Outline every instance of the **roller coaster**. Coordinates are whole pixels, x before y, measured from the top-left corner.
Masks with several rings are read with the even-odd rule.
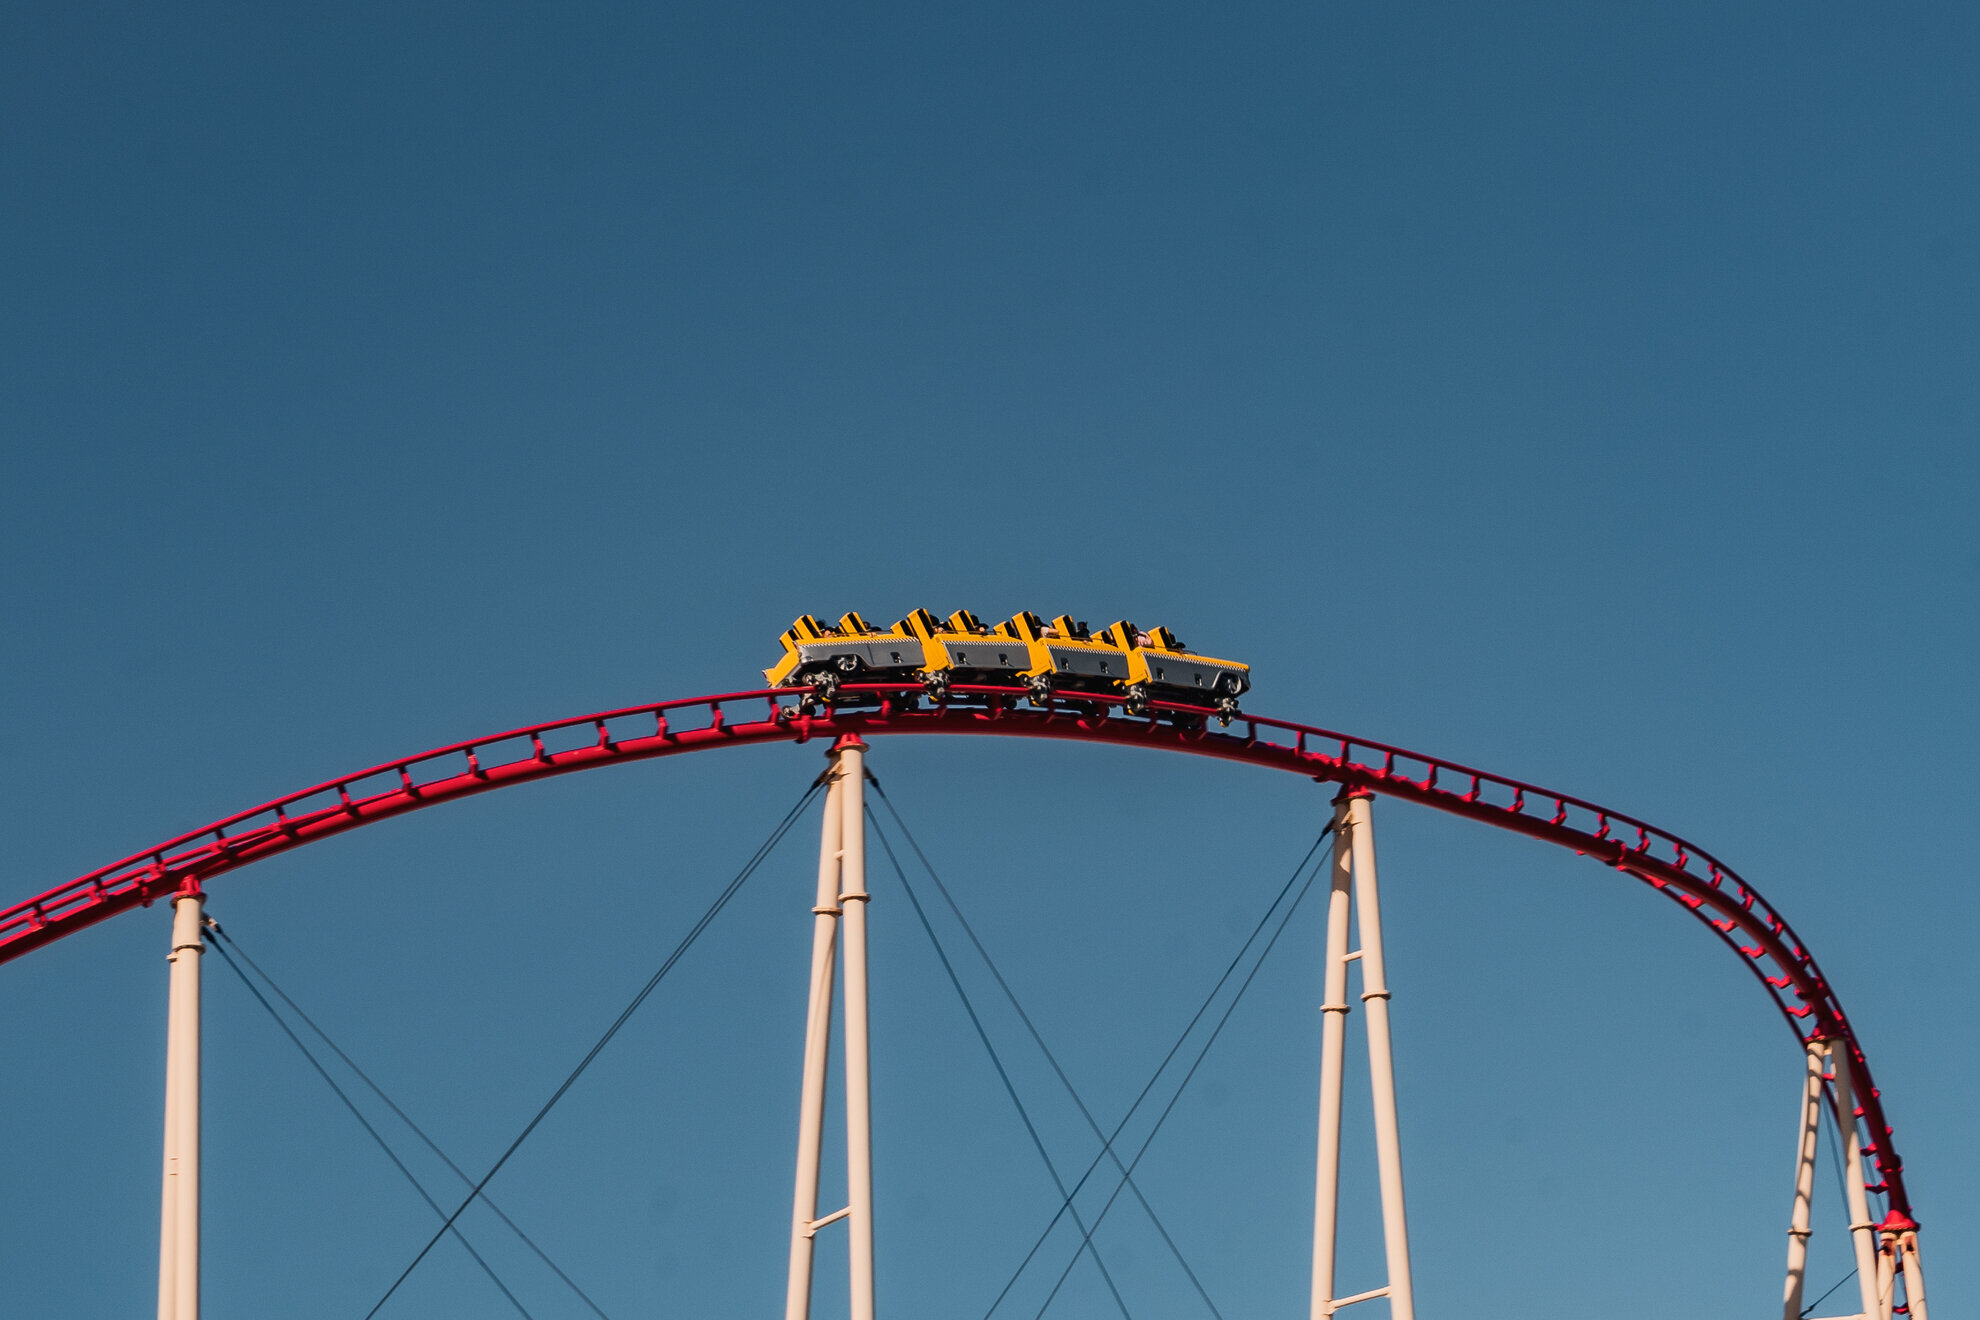
[[[1801,1099],[1782,1316],[1802,1320],[1819,1124],[1826,1110],[1839,1133],[1861,1320],[1928,1319],[1916,1221],[1881,1090],[1833,987],[1788,921],[1727,864],[1685,838],[1588,800],[1389,744],[1239,710],[1235,699],[1250,687],[1246,666],[1195,655],[1164,629],[1139,630],[1125,621],[1094,632],[1064,615],[1048,624],[1027,613],[989,629],[965,611],[940,621],[922,610],[883,630],[850,613],[830,628],[805,615],[782,638],[784,653],[761,688],[622,708],[517,728],[399,758],[285,795],[165,840],[0,910],[0,962],[10,961],[115,916],[168,902],[172,909],[159,1320],[197,1320],[199,1308],[199,969],[207,942],[206,887],[224,875],[270,857],[409,812],[550,777],[702,751],[775,743],[820,744],[828,750],[786,1319],[808,1318],[816,1234],[825,1224],[846,1220],[853,1320],[875,1317],[865,954],[865,757],[873,740],[909,735],[1029,738],[1116,745],[1220,759],[1303,776],[1332,789],[1334,850],[1329,888],[1311,1315],[1316,1320],[1379,1297],[1397,1320],[1415,1320],[1370,806],[1375,797],[1400,800],[1565,848],[1662,893],[1750,971],[1795,1038]],[[1343,1067],[1351,965],[1359,970],[1372,1084],[1387,1282],[1347,1298],[1334,1293]],[[848,1207],[821,1217],[816,1205],[834,973],[843,979]],[[1358,947],[1350,949],[1349,915],[1358,917]]]
[[[836,699],[842,680],[917,679],[935,701],[949,701],[951,683],[988,684],[1022,682],[1033,705],[1047,705],[1054,697],[1085,693],[1121,698],[1130,714],[1146,714],[1152,700],[1166,702],[1178,718],[1188,718],[1175,703],[1210,702],[1224,720],[1236,713],[1238,698],[1250,688],[1249,666],[1194,653],[1164,626],[1144,631],[1124,619],[1097,631],[1065,614],[1048,623],[1028,611],[990,628],[965,609],[941,621],[925,610],[917,610],[888,629],[877,628],[852,611],[831,626],[802,615],[781,637],[786,654],[763,673],[770,685],[809,684],[823,701]]]

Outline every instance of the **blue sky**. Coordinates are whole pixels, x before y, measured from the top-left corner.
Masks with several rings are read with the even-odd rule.
[[[1898,1129],[1941,1310],[1976,1305],[1971,958],[1979,406],[1973,13],[1959,6],[1762,5],[954,8],[351,6],[100,6],[9,14],[0,51],[0,595],[11,753],[0,766],[11,900],[234,809],[383,758],[537,719],[747,685],[796,612],[1127,615],[1256,666],[1252,707],[1481,764],[1637,812],[1724,855],[1795,921],[1858,1021]],[[1791,1169],[1797,1052],[1746,974],[1659,899],[1585,862],[1393,805],[1378,808],[1419,1298],[1424,1314],[1644,1317],[1777,1306]],[[760,749],[550,783],[382,826],[216,883],[213,912],[466,1165],[490,1161],[816,772],[815,749]],[[1123,1107],[1321,823],[1314,786],[1117,750],[926,742],[876,748],[879,772],[1099,1113]],[[780,1297],[811,875],[805,825],[494,1185],[499,1200],[614,1315],[759,1315]],[[166,919],[154,909],[0,968],[9,1017],[0,1105],[16,1133],[0,1258],[21,1314],[130,1315],[153,1295]],[[425,1237],[428,1214],[217,963],[209,992],[208,1314],[360,1316]],[[979,1316],[1055,1201],[903,898],[883,879],[874,908],[881,1303],[896,1314]],[[1226,1315],[1303,1314],[1319,993],[1317,906],[1300,912],[1144,1165],[1149,1194]],[[1139,1316],[1198,1315],[1145,1226],[1124,1217],[1101,1232]],[[385,1314],[481,1317],[502,1302],[449,1250]],[[1009,1020],[988,1023],[1063,1159],[1092,1153]],[[468,1225],[539,1317],[580,1314],[493,1224]],[[1343,1283],[1375,1280],[1371,1171],[1351,1163]],[[1817,1290],[1847,1270],[1834,1195],[1818,1210]],[[1106,1313],[1084,1270],[1052,1314]],[[828,1266],[819,1315],[844,1306]]]

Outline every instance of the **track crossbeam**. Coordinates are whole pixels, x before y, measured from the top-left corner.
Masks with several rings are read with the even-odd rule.
[[[1846,1060],[1891,1224],[1915,1224],[1891,1130],[1864,1055],[1839,1001],[1816,962],[1784,918],[1729,867],[1692,843],[1626,813],[1469,766],[1314,726],[1242,714],[1225,726],[1210,709],[1154,702],[1145,713],[1128,714],[1118,700],[1095,695],[1026,708],[1026,690],[956,684],[941,703],[930,703],[918,684],[844,685],[835,706],[808,708],[809,690],[763,689],[630,707],[520,728],[389,762],[276,799],[152,846],[0,911],[0,962],[246,865],[335,834],[451,800],[560,774],[722,747],[840,737],[918,734],[1040,737],[1146,747],[1250,763],[1414,802],[1571,849],[1649,884],[1675,901],[1741,957],[1802,1042],[1828,1039]]]

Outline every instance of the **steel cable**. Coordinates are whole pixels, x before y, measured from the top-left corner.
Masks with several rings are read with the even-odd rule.
[[[209,919],[208,926],[216,937],[225,942],[240,959],[343,1064],[463,1183],[473,1186],[473,1179],[378,1085],[270,975],[241,945],[237,937]],[[603,1320],[611,1320],[597,1303],[522,1229],[484,1192],[479,1200],[593,1313]],[[329,1081],[324,1069],[265,1000],[260,1000],[312,1064]],[[331,1086],[349,1107],[351,1103],[332,1081]],[[374,1130],[373,1137],[392,1155]]]
[[[261,1005],[322,1079],[435,1214],[444,1217],[446,1213],[360,1110],[231,957],[224,942],[217,941],[212,945],[249,992]],[[444,1231],[449,1231],[514,1308],[528,1320],[534,1320],[530,1313],[454,1223],[450,1221]],[[208,926],[217,936],[222,934],[218,924],[209,920]]]
[[[867,815],[882,846],[970,1021],[1061,1198],[1068,1196],[1065,1184],[981,1020],[893,849],[869,806]],[[1129,1320],[1129,1311],[1111,1274],[1103,1262],[1077,1209],[1072,1208],[1074,1222],[1084,1236],[1083,1254],[1090,1254],[1124,1320]]]
[[[1140,1108],[1250,949],[1301,876],[1333,828],[1330,822],[1321,832],[1232,959],[1106,1141],[1109,1149]],[[1078,1195],[1106,1158],[1104,1151],[1092,1161],[1008,1280],[986,1313],[984,1320],[988,1320],[1003,1302]]]
[[[973,947],[1094,1136],[1102,1141],[1102,1158],[1110,1158],[1125,1178],[1126,1168],[1113,1148],[1112,1140],[1105,1134],[976,932],[878,780],[869,775],[878,794]],[[1130,1180],[1129,1187],[1149,1220],[1213,1317],[1223,1320],[1221,1313],[1169,1232],[1143,1194],[1139,1186]],[[1061,1185],[1059,1189],[1062,1201],[1084,1234],[1077,1210],[1065,1201],[1067,1190]],[[919,913],[920,906],[902,874],[902,881]],[[933,929],[929,928],[930,939],[935,940]]]
[[[476,1185],[367,1313],[364,1320],[372,1320],[485,1188],[593,1062],[774,849],[825,782],[822,774],[801,797],[658,968]]]
[[[1852,1268],[1850,1272],[1802,1310],[1799,1314],[1804,1320],[1832,1294],[1857,1275],[1858,1269]]]
[[[1094,1219],[1088,1234],[1097,1229],[1115,1204],[1133,1171],[1139,1164],[1226,1025],[1305,896],[1310,890],[1320,868],[1315,868],[1286,909],[1277,927],[1235,993],[1151,1129],[1128,1164],[1127,1172]],[[1042,1317],[1070,1273],[1078,1255],[1061,1274],[1036,1316]]]

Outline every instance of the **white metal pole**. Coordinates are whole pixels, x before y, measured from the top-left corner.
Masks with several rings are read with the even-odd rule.
[[[865,883],[864,753],[867,745],[852,736],[840,742],[840,798],[843,808],[839,904],[844,911],[841,923],[844,948],[844,1023],[846,1086],[849,1279],[850,1283],[850,1320],[875,1320],[875,1282],[871,1134],[870,1057],[866,911],[869,898]]]
[[[1878,1277],[1878,1255],[1875,1238],[1876,1225],[1871,1221],[1862,1164],[1860,1136],[1855,1113],[1853,1073],[1847,1040],[1833,1041],[1828,1052],[1832,1063],[1836,1123],[1842,1136],[1846,1199],[1863,1316],[1868,1320],[1879,1320]]]
[[[1897,1267],[1896,1256],[1897,1252],[1896,1235],[1887,1233],[1882,1235],[1878,1257],[1878,1301],[1877,1320],[1892,1320]]]
[[[1927,1320],[1926,1296],[1921,1264],[1918,1252],[1917,1233],[1914,1229],[1905,1232],[1900,1239],[1907,1303],[1912,1320]]]
[[[174,1320],[177,1302],[175,1281],[178,1190],[178,1101],[172,1070],[174,1009],[168,1007],[168,1053],[164,1100],[163,1158],[158,1291],[158,1320]]]
[[[1385,979],[1376,865],[1369,792],[1352,792],[1347,805],[1353,857],[1354,903],[1358,917],[1359,953],[1366,1017],[1374,1122],[1388,1280],[1388,1296],[1391,1320],[1414,1320],[1413,1300],[1389,1018],[1389,994]]]
[[[835,777],[828,782],[824,806],[814,918],[814,932],[801,1093],[801,1107],[787,1292],[786,1320],[808,1320],[815,1247],[817,1209],[829,1052],[838,919],[839,865],[843,819],[838,782]]]
[[[1818,1149],[1826,1043],[1818,1039],[1807,1042],[1805,1053],[1806,1064],[1798,1133],[1793,1202],[1791,1212],[1783,1320],[1801,1320],[1811,1222],[1811,1213]]]
[[[1344,799],[1336,799],[1335,832],[1324,954],[1318,1145],[1315,1196],[1315,1222],[1311,1284],[1311,1320],[1327,1320],[1334,1312],[1335,1258],[1337,1233],[1340,1139],[1346,1021],[1350,1008],[1347,999],[1349,925],[1351,901],[1351,858]]]
[[[197,1320],[199,1310],[200,1148],[200,973],[203,944],[203,896],[197,893],[181,893],[174,901],[172,946],[170,954],[165,1129],[161,1225],[159,1320]]]

